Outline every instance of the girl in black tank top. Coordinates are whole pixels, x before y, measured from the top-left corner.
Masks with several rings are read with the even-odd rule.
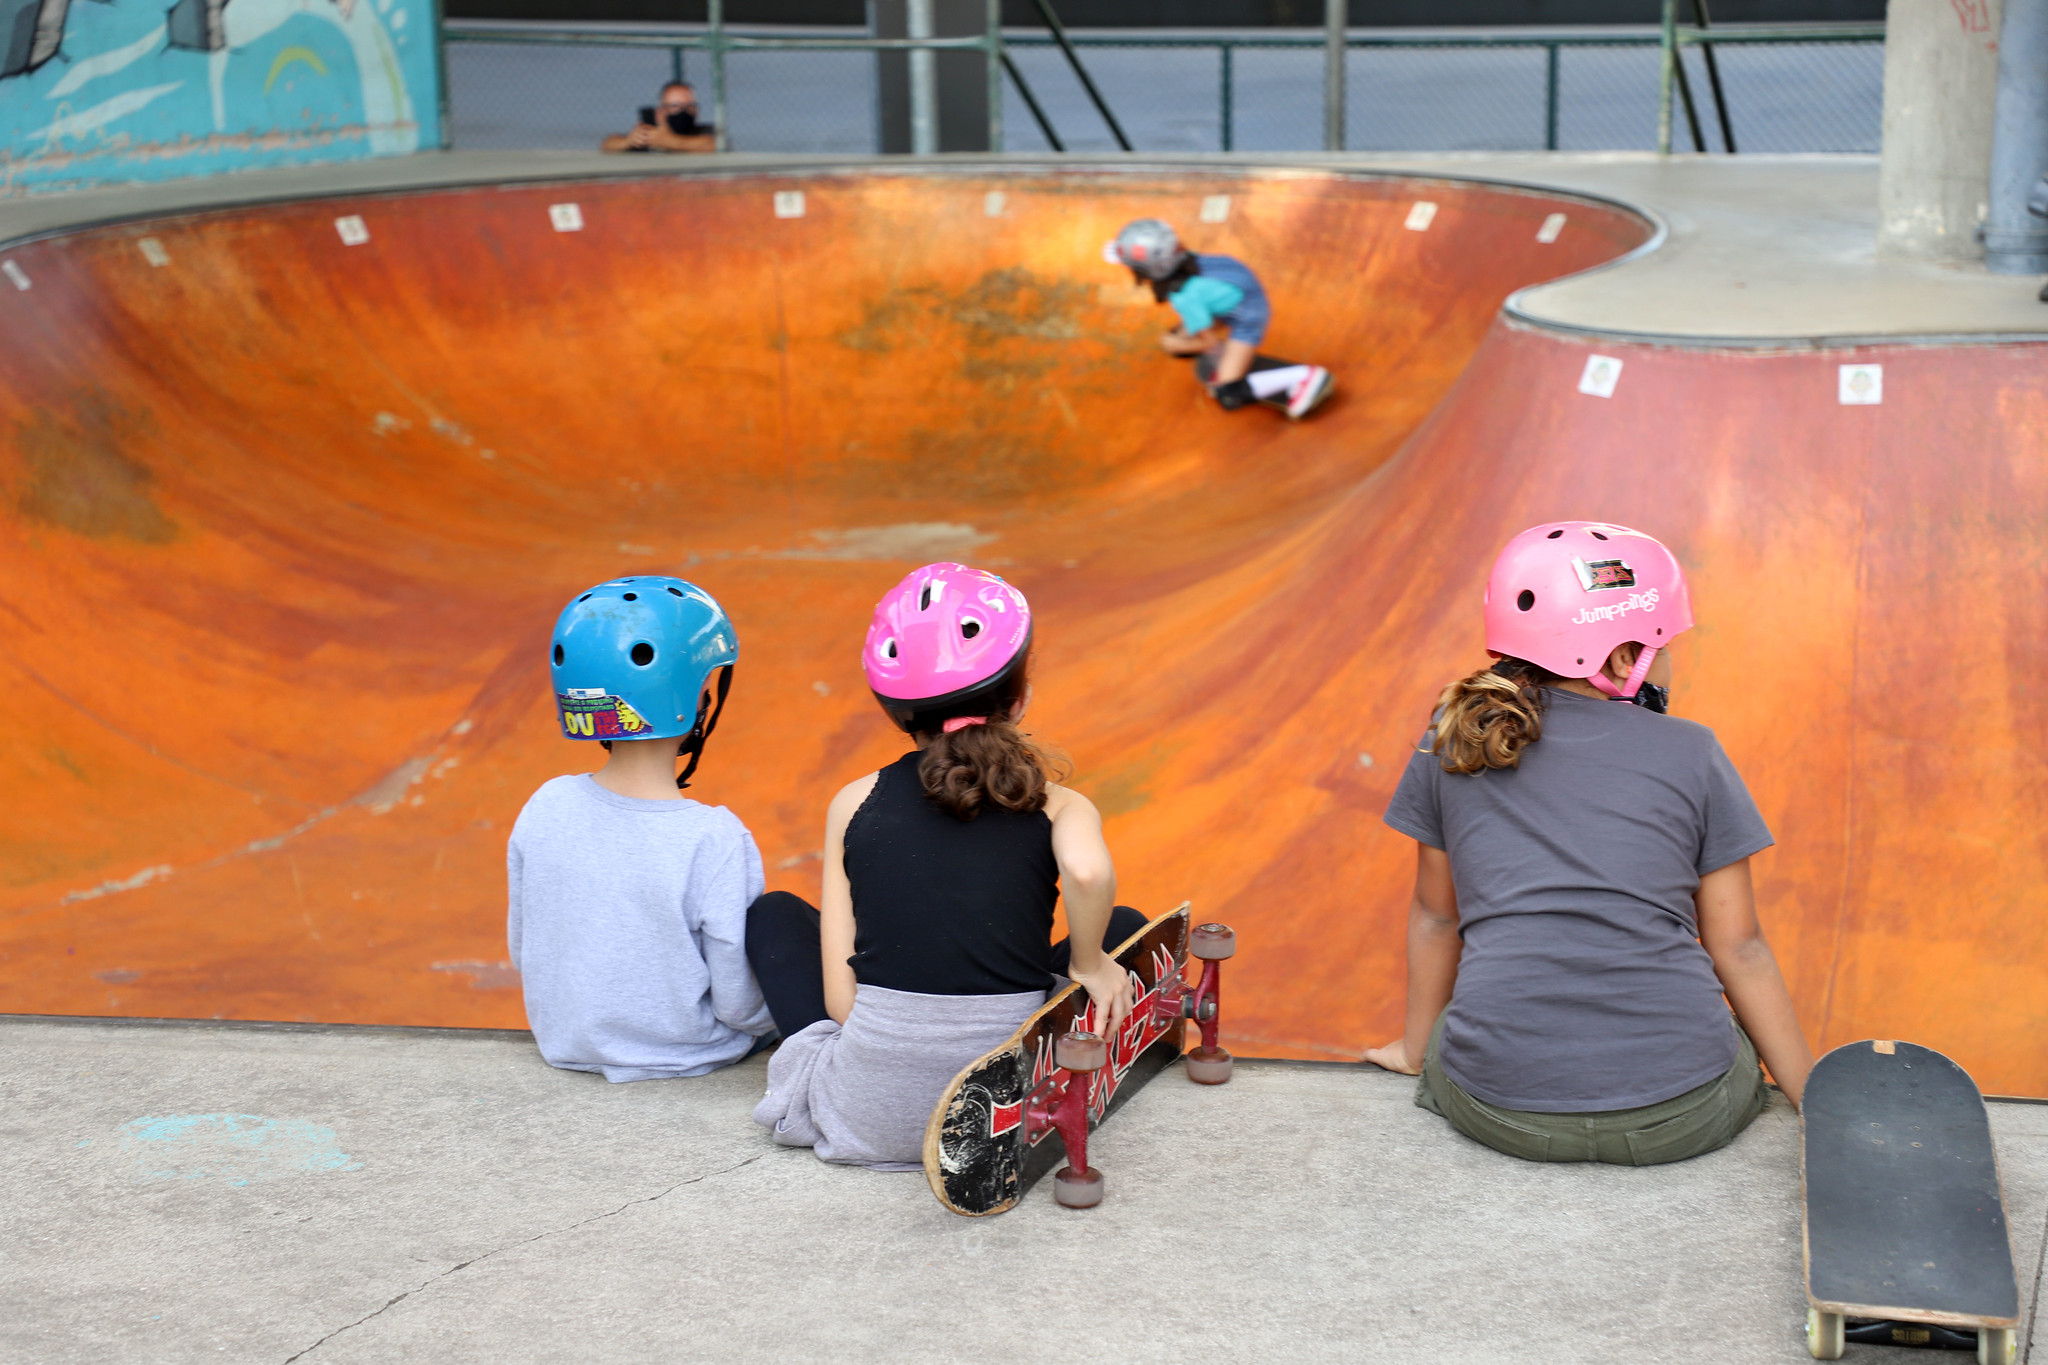
[[[1129,980],[1099,948],[1123,941],[1145,923],[1136,911],[1114,906],[1114,872],[1096,811],[1084,796],[1046,780],[1044,754],[1016,728],[1029,697],[1030,609],[1021,593],[995,576],[954,564],[934,564],[908,575],[877,609],[864,654],[870,684],[888,717],[916,743],[914,751],[840,791],[828,810],[822,913],[794,895],[769,892],[750,912],[747,951],[784,1037],[827,1018],[844,1023],[863,988],[935,996],[999,996],[1048,991],[1063,974],[1087,985],[1102,1012],[1120,1019],[1129,1002]],[[1055,907],[1063,891],[1079,952],[1051,941]]]
[[[1060,876],[1052,845],[1052,822],[1043,810],[986,809],[964,823],[928,797],[918,774],[923,752],[914,751],[884,768],[845,829],[843,862],[855,913],[854,949],[850,961],[857,983],[902,991],[943,995],[989,995],[1049,989],[1052,984],[1052,930]]]

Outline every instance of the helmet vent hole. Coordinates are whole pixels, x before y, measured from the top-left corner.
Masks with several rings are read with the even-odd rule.
[[[1663,634],[1661,627],[1656,629],[1656,634],[1660,636]]]
[[[970,619],[962,622],[960,629],[964,639],[975,639],[981,632],[983,626],[978,622]]]
[[[636,601],[638,596],[636,593],[628,592],[623,595],[623,600],[628,601]]]
[[[588,601],[593,594],[587,593],[577,599],[579,603],[586,601]]]
[[[1564,533],[1561,528],[1548,533],[1546,539],[1554,540],[1561,537]]]
[[[666,589],[670,594],[680,598],[686,595],[679,589],[671,586]]]
[[[553,649],[553,661],[555,665],[559,666],[565,661],[565,652],[563,646],[557,642]]]
[[[1576,661],[1578,665],[1582,666],[1586,663],[1584,658],[1578,658]]]
[[[655,649],[650,643],[643,641],[634,644],[631,649],[630,654],[631,661],[637,666],[646,667],[654,661],[655,655]]]
[[[928,582],[922,588],[919,600],[919,611],[929,610],[932,595],[931,586]]]
[[[883,647],[885,655],[892,660],[897,658],[899,654],[897,643],[893,637],[885,642]]]
[[[1532,609],[1535,603],[1535,595],[1532,590],[1524,589],[1518,594],[1517,601],[1518,610],[1526,612]]]
[[[1591,531],[1590,533],[1594,538],[1604,542],[1610,539],[1604,534],[1597,531]]]

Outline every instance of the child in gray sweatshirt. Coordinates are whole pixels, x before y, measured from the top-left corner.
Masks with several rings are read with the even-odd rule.
[[[682,796],[725,702],[738,649],[732,623],[709,594],[680,578],[642,577],[614,580],[581,595],[562,612],[552,638],[552,669],[557,708],[567,738],[603,743],[609,756],[599,773],[552,778],[531,797],[514,826],[508,848],[509,956],[522,975],[528,1019],[543,1058],[555,1067],[601,1072],[613,1082],[702,1074],[747,1057],[773,1035],[773,1024],[745,953],[746,910],[765,888],[760,854],[746,828],[733,813]]]

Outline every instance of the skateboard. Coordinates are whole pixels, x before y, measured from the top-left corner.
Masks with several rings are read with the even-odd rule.
[[[1303,363],[1257,354],[1248,373],[1252,373],[1296,366]],[[1215,366],[1214,353],[1205,353],[1197,359],[1197,376],[1205,386],[1212,382]],[[1321,390],[1301,416],[1290,420],[1305,418],[1330,397],[1334,390],[1334,379],[1328,378],[1325,370],[1326,377]],[[1288,402],[1284,392],[1278,395],[1253,399],[1257,403],[1287,415]]]
[[[1116,950],[1115,958],[1135,978],[1135,1004],[1116,1037],[1105,1039],[1092,1032],[1095,1009],[1084,988],[1071,983],[1055,994],[1003,1044],[965,1067],[938,1100],[926,1129],[923,1164],[932,1192],[947,1209],[971,1217],[1000,1213],[1016,1205],[1063,1155],[1068,1163],[1055,1176],[1055,1198],[1067,1207],[1092,1207],[1102,1198],[1102,1174],[1087,1164],[1087,1133],[1182,1053],[1183,1020],[1193,1019],[1201,1029],[1202,1046],[1187,1056],[1186,1074],[1197,1083],[1220,1084],[1230,1079],[1232,1057],[1217,1045],[1220,964],[1235,953],[1234,933],[1225,926],[1210,923],[1191,929],[1188,903],[1149,922]],[[1201,964],[1198,982],[1188,982],[1190,958]]]
[[[1836,1048],[1815,1065],[1804,1092],[1802,1157],[1809,1350],[1815,1358],[1838,1359],[1850,1341],[1975,1349],[1980,1365],[2012,1365],[2020,1309],[2000,1180],[1983,1099],[1969,1075],[1944,1055],[1911,1043],[1868,1040]]]

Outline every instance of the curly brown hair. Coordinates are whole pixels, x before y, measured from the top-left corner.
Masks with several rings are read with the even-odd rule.
[[[1447,686],[1439,697],[1433,749],[1446,773],[1473,774],[1486,769],[1517,768],[1524,749],[1541,738],[1545,701],[1542,688],[1564,679],[1524,660],[1505,656],[1492,665]]]
[[[1054,780],[1066,777],[1066,763],[1022,732],[1012,719],[1028,688],[1028,658],[1012,669],[996,689],[939,712],[917,714],[914,722],[928,742],[918,765],[920,783],[929,798],[958,820],[971,821],[986,806],[1014,812],[1039,811],[1046,805],[1048,774],[1058,773]],[[984,722],[944,732],[944,721],[962,716],[987,717]]]

